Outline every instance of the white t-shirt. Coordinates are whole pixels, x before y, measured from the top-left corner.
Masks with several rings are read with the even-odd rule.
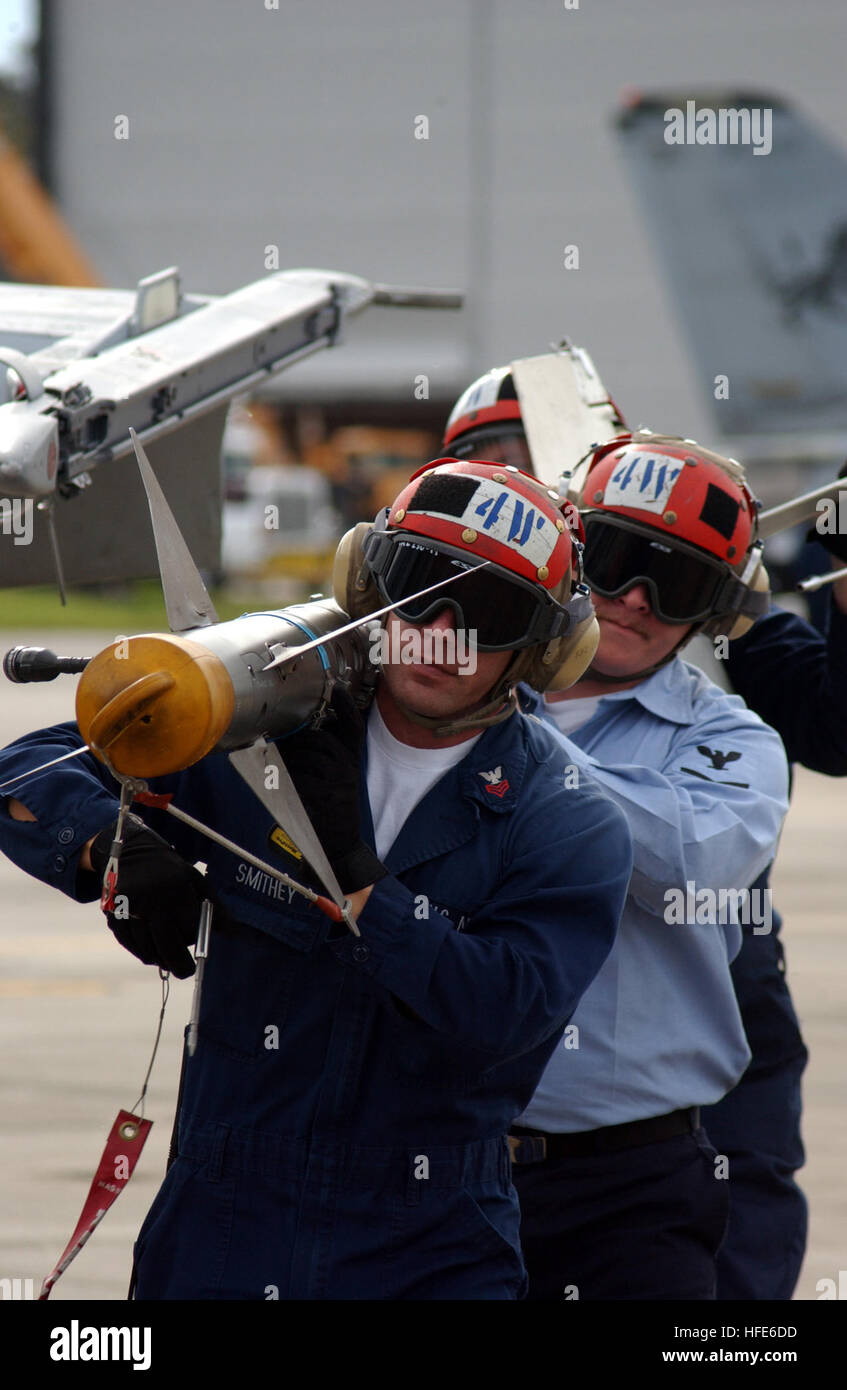
[[[553,721],[560,732],[566,736],[586,723],[593,716],[602,696],[583,697],[563,700],[550,701],[545,697],[544,704],[546,713]]]
[[[414,748],[400,741],[389,732],[374,701],[370,710],[367,729],[367,745],[368,761],[367,786],[375,833],[375,847],[378,858],[384,859],[412,810],[446,771],[461,761],[482,735],[477,735],[459,744],[442,748]]]

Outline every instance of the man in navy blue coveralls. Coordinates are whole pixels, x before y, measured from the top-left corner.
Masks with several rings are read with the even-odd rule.
[[[128,895],[133,932],[120,938],[142,958],[189,975],[199,899],[211,890],[217,903],[202,997],[197,1052],[187,1060],[177,1155],[146,1219],[136,1245],[137,1297],[161,1299],[511,1299],[526,1289],[505,1131],[524,1107],[579,1000],[610,952],[631,869],[630,839],[623,816],[589,778],[572,787],[558,743],[545,727],[516,710],[511,683],[578,622],[593,623],[588,599],[576,589],[568,533],[536,484],[474,466],[455,479],[447,465],[406,488],[380,532],[381,594],[389,600],[420,591],[422,573],[466,555],[465,569],[490,559],[460,597],[458,586],[389,622],[394,637],[463,627],[480,629],[477,671],[447,661],[386,664],[364,738],[344,703],[335,722],[280,743],[284,758],[358,919],[359,939],[236,857],[156,811],[146,809],[128,837],[120,872],[144,864]],[[24,869],[79,900],[93,900],[117,809],[115,782],[87,753],[25,783],[0,804],[0,847]],[[267,856],[275,824],[220,752],[150,786],[255,854]],[[0,783],[80,744],[77,726],[67,723],[17,741],[0,756]],[[490,523],[486,546],[471,547],[467,507]],[[532,581],[527,575],[552,565],[566,547],[566,573]],[[281,866],[302,879],[304,863],[279,850]],[[209,866],[202,888],[190,878],[198,858]]]
[[[779,934],[781,919],[774,912],[772,934],[755,935],[746,927],[741,950],[731,971],[753,1059],[738,1086],[717,1104],[703,1111],[704,1123],[714,1144],[729,1158],[732,1173],[730,1222],[727,1237],[718,1255],[718,1299],[790,1299],[799,1276],[806,1245],[807,1203],[792,1174],[804,1163],[804,1151],[800,1132],[801,1078],[808,1057],[785,976],[785,954]],[[847,580],[833,585],[825,637],[795,614],[776,610],[759,620],[750,632],[729,646],[727,669],[736,691],[782,737],[789,760],[831,776],[847,776]],[[767,886],[767,871],[754,886]],[[834,563],[843,568],[847,555]]]

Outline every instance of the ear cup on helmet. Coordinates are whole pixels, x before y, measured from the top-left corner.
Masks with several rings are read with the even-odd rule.
[[[373,528],[370,523],[360,522],[345,533],[338,545],[335,556],[332,575],[333,597],[344,612],[354,619],[361,618],[384,605],[364,557],[364,543]]]
[[[567,689],[574,685],[590,666],[599,644],[600,636],[599,626],[596,616],[592,615],[577,625],[570,637],[565,639],[559,639],[558,645],[564,648],[559,665],[553,665],[551,679],[541,689],[560,691]]]
[[[600,633],[596,618],[593,613],[575,626],[567,636],[556,638],[544,647],[536,646],[519,651],[505,673],[498,691],[505,690],[522,681],[538,691],[567,689],[575,683],[590,666],[599,643]]]

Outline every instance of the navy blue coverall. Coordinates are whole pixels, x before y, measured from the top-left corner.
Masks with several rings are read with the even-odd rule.
[[[377,883],[358,920],[362,938],[336,934],[325,917],[261,871],[188,830],[159,810],[141,814],[190,861],[205,860],[214,892],[234,921],[213,926],[195,1055],[187,1060],[176,1159],[143,1225],[136,1247],[138,1299],[510,1299],[525,1292],[518,1210],[504,1134],[530,1097],[570,1015],[611,949],[631,870],[631,844],[624,816],[587,777],[574,789],[563,774],[566,760],[552,734],[519,713],[490,729],[415,807],[386,858],[389,876]],[[91,756],[85,754],[15,789],[38,823],[15,821],[0,801],[0,848],[26,871],[76,897],[78,852],[89,837],[114,821],[117,807],[113,779]],[[270,842],[274,822],[222,755],[211,755],[181,774],[151,782],[151,789],[173,791],[175,804],[297,876],[299,863]],[[23,738],[0,755],[0,783],[79,743],[76,725],[66,724]],[[369,837],[371,815],[363,792],[363,833]]]
[[[784,951],[779,935],[781,919],[773,912],[773,933],[753,935],[752,925],[744,928],[743,947],[730,968],[752,1058],[739,1084],[717,1104],[702,1110],[703,1123],[714,1146],[729,1158],[731,1211],[727,1235],[718,1255],[718,1299],[790,1299],[799,1276],[806,1245],[807,1203],[792,1174],[805,1162],[800,1130],[801,1078],[808,1057],[785,977]],[[789,760],[831,776],[847,776],[847,618],[830,599],[828,639],[796,615],[776,609],[756,623],[746,635],[729,644],[728,671],[734,686],[745,702],[781,735]],[[768,870],[754,886],[767,887]]]

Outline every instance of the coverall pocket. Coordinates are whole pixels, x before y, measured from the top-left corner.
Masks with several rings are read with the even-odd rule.
[[[528,1282],[519,1244],[519,1211],[516,1203],[509,1200],[506,1194],[500,1191],[474,1195],[468,1188],[461,1188],[455,1210],[461,1238],[467,1243],[468,1251],[486,1264],[490,1273],[482,1277],[482,1283],[490,1276],[501,1280],[512,1289],[512,1296],[519,1298],[524,1296]]]
[[[202,992],[198,1031],[200,1039],[231,1056],[248,1060],[266,1057],[267,1028],[274,1026],[282,1034],[304,965],[310,959],[307,954],[248,928],[244,933],[213,934]]]
[[[725,1236],[729,1217],[730,1199],[730,1183],[715,1161],[720,1157],[702,1126],[691,1134],[690,1139],[695,1146],[703,1168],[702,1196],[698,1208],[704,1242],[717,1251]]]
[[[392,1257],[384,1265],[389,1290],[376,1296],[405,1300],[513,1300],[525,1296],[528,1281],[519,1246],[519,1212],[517,1203],[499,1183],[475,1184],[471,1187],[435,1187],[421,1193],[419,1201],[400,1205],[395,1212]]]
[[[134,1249],[137,1300],[173,1300],[215,1297],[223,1275],[232,1232],[235,1189],[235,1180],[231,1177],[213,1181],[207,1176],[209,1164],[201,1164],[179,1157],[169,1170],[141,1228]]]

